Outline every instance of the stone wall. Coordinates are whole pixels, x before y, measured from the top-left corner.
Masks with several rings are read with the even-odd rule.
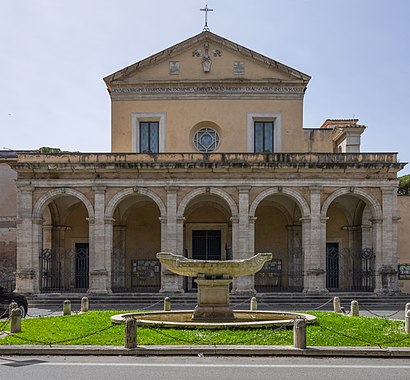
[[[398,222],[398,244],[397,248],[398,252],[398,258],[399,264],[410,264],[410,196],[398,196],[398,211],[400,219]],[[406,293],[410,293],[410,280],[405,280],[399,281],[399,286],[402,292]]]
[[[16,191],[17,191],[15,182],[16,176],[16,172],[10,168],[7,164],[0,164],[0,187],[1,191],[0,202],[0,285],[5,286],[10,288],[15,279],[16,263]]]

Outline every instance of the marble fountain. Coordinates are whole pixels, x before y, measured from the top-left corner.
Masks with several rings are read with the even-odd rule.
[[[293,312],[248,310],[232,310],[229,299],[230,288],[233,278],[251,275],[259,271],[264,266],[265,262],[272,260],[272,253],[259,253],[249,259],[239,260],[195,260],[168,252],[158,252],[157,257],[163,266],[170,271],[177,274],[194,278],[198,288],[197,299],[197,304],[194,310],[158,311],[141,312],[121,314],[111,317],[112,323],[124,323],[127,318],[135,318],[138,325],[174,328],[207,328],[211,329],[226,328],[255,328],[273,326],[293,326],[294,320],[302,318],[309,324],[315,323],[316,317],[311,315]]]

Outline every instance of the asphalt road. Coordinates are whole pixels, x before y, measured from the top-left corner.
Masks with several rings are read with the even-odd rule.
[[[194,380],[208,380],[219,379],[223,380],[278,379],[284,380],[311,379],[329,379],[336,380],[355,379],[366,380],[389,379],[400,380],[409,379],[410,363],[408,359],[306,358],[280,357],[261,358],[243,357],[205,357],[201,356],[179,357],[93,357],[86,356],[56,357],[51,356],[43,357],[16,357],[0,357],[0,380],[19,379],[45,380],[50,379],[66,380],[81,379],[93,380],[116,379]]]

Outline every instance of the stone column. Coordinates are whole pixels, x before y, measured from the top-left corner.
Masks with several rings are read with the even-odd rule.
[[[28,294],[39,293],[39,279],[38,266],[39,250],[34,252],[35,247],[33,247],[33,220],[32,216],[33,198],[33,194],[34,188],[28,185],[18,185],[17,198],[17,259],[16,282],[16,291]]]
[[[105,248],[105,266],[107,273],[107,292],[111,294],[112,288],[112,283],[113,273],[112,275],[113,268],[112,257],[113,259],[114,230],[113,225],[116,219],[110,218],[104,218],[105,240],[104,244]]]
[[[308,234],[310,238],[304,237],[305,245],[305,263],[304,267],[305,273],[305,277],[304,292],[309,293],[326,293],[326,262],[325,258],[326,236],[326,222],[327,218],[321,218],[321,187],[317,186],[312,186],[310,189],[310,202],[311,216],[310,221],[302,219],[303,227],[303,232]]]
[[[339,265],[341,266],[343,278],[341,280],[342,283],[348,284],[349,288],[353,289],[354,285],[354,281],[356,281],[356,274],[353,273],[354,268],[358,269],[361,265],[362,236],[361,235],[361,226],[346,226],[341,229],[348,232],[348,243],[349,255],[340,259]]]
[[[112,289],[119,288],[130,288],[130,280],[126,273],[126,252],[125,235],[127,226],[121,225],[113,225],[113,241],[111,265],[111,285]],[[129,282],[127,285],[127,277]]]
[[[291,225],[287,227],[288,235],[288,251],[287,255],[288,259],[288,269],[287,273],[288,281],[288,288],[293,289],[303,288],[302,274],[303,272],[303,257],[302,253],[303,251],[301,239],[301,236],[303,236],[302,229],[302,225]]]
[[[104,217],[105,207],[105,187],[94,187],[94,212],[95,216],[93,220],[89,219],[90,226],[89,237],[89,253],[90,275],[89,288],[88,293],[107,293],[110,288],[109,277],[106,262],[105,232],[105,221]]]
[[[397,273],[398,260],[397,255],[397,223],[398,219],[397,214],[397,193],[395,187],[381,187],[382,195],[382,208],[383,212],[382,235],[382,256],[381,267],[376,267],[377,274],[381,277],[381,289],[377,289],[381,293],[399,293]]]
[[[375,293],[382,293],[382,277],[378,270],[382,268],[383,257],[382,246],[382,230],[383,220],[381,219],[371,218],[372,227],[373,243],[373,247],[375,258]]]
[[[250,236],[249,203],[249,194],[250,186],[238,186],[239,198],[239,208],[237,238],[237,248],[238,250],[237,259],[246,259],[253,256],[253,247],[250,246]],[[233,282],[233,293],[248,293],[255,294],[254,283],[254,275],[251,276],[247,276],[235,278]]]
[[[181,244],[183,237],[183,233],[181,237],[181,226],[177,219],[177,195],[178,187],[166,187],[167,195],[167,214],[166,223],[164,220],[164,230],[166,230],[166,242],[164,248],[164,250],[169,252],[183,255],[183,251],[177,251],[181,248]],[[161,268],[161,286],[160,293],[183,293],[183,277],[175,274],[163,267]]]

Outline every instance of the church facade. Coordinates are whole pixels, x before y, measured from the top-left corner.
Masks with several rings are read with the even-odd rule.
[[[54,153],[18,152],[2,158],[16,175],[17,196],[16,229],[16,290],[23,293],[60,292],[153,292],[176,293],[196,291],[193,281],[171,273],[161,267],[155,255],[158,251],[168,251],[196,259],[224,260],[248,258],[259,252],[273,252],[273,260],[253,276],[235,278],[232,293],[274,292],[278,291],[320,293],[339,291],[389,293],[401,291],[399,279],[397,173],[405,165],[397,160],[397,153],[361,153],[360,148],[361,136],[366,128],[355,119],[327,119],[320,128],[303,129],[303,100],[310,76],[207,31],[195,36],[104,78],[112,102],[111,153]]]

